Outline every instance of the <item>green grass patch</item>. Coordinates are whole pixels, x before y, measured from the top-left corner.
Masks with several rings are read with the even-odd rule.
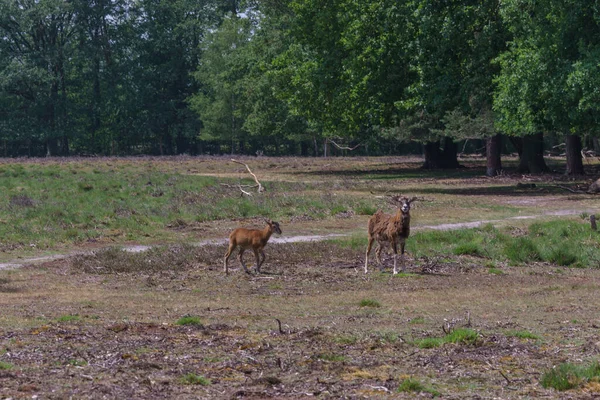
[[[457,245],[453,250],[453,254],[458,255],[482,256],[483,252],[482,248],[481,248],[480,244],[473,242],[462,243]]]
[[[425,385],[419,381],[413,378],[407,378],[402,381],[399,386],[397,390],[398,392],[411,393],[428,393],[435,397],[439,396],[440,392],[431,387]]]
[[[381,305],[379,301],[372,299],[364,299],[359,302],[359,306],[362,307],[366,307],[377,308],[381,307]]]
[[[73,315],[67,315],[61,316],[57,318],[57,322],[75,322],[80,320],[81,319],[79,315],[75,314]]]
[[[10,370],[14,368],[14,367],[11,363],[0,361],[0,370]]]
[[[597,238],[585,223],[575,220],[560,220],[531,224],[524,236],[513,237],[509,228],[499,229],[490,225],[474,229],[463,229],[448,231],[421,231],[414,234],[407,242],[407,251],[417,258],[423,257],[455,255],[468,255],[488,258],[487,266],[497,262],[508,262],[514,265],[519,265],[541,261],[549,262],[561,266],[582,267],[586,266],[600,267],[600,245]],[[490,269],[490,273],[500,273],[494,269]],[[363,241],[362,247],[366,246]]]
[[[198,316],[194,316],[189,315],[182,317],[176,322],[176,325],[185,325],[198,326],[202,326],[201,320]]]
[[[545,372],[541,378],[541,385],[545,388],[553,388],[560,391],[564,391],[577,388],[582,386],[588,382],[593,380],[597,381],[600,377],[600,365],[598,362],[594,362],[588,365],[576,365],[568,363],[561,364]]]
[[[338,354],[330,353],[321,353],[315,357],[319,360],[331,362],[342,362],[346,361],[346,357],[342,355]]]
[[[488,270],[488,273],[494,275],[504,275],[505,273],[505,272],[498,268],[494,267],[490,267]]]
[[[192,373],[188,373],[181,378],[181,382],[184,384],[189,385],[196,385],[207,386],[211,384],[211,380],[203,376]]]
[[[471,329],[464,328],[460,328],[454,330],[445,336],[440,338],[438,337],[432,337],[416,340],[414,343],[420,348],[426,349],[439,347],[447,343],[463,344],[468,345],[475,345],[479,339],[479,334],[475,331]]]
[[[506,336],[512,337],[516,337],[522,339],[531,339],[538,340],[542,338],[538,335],[533,333],[526,330],[516,330],[512,331],[507,331]]]
[[[133,240],[143,242],[174,239],[178,233],[171,228],[190,225],[199,222],[249,217],[266,217],[278,219],[301,215],[315,219],[325,218],[342,212],[368,214],[376,209],[376,199],[361,200],[356,196],[332,192],[330,183],[312,184],[262,181],[268,191],[262,196],[240,197],[237,190],[219,184],[225,183],[235,186],[239,180],[182,173],[172,169],[163,170],[150,163],[123,161],[105,162],[99,161],[93,162],[47,164],[43,163],[5,164],[0,170],[0,185],[3,195],[0,199],[0,234],[1,240],[0,251],[47,249],[66,243],[77,243],[105,238],[118,242]],[[242,184],[254,182],[250,179],[242,179]]]

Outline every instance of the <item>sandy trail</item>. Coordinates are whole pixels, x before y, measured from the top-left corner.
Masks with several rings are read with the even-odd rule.
[[[578,215],[583,213],[594,214],[595,210],[580,210],[569,209],[552,211],[536,215],[519,216],[493,220],[480,220],[476,221],[446,224],[428,225],[411,227],[413,231],[417,231],[426,229],[437,230],[451,230],[476,228],[488,224],[494,225],[508,221],[515,220],[533,220],[551,216],[562,217],[567,216]],[[25,265],[45,262],[63,259],[81,254],[92,253],[88,250],[86,251],[76,251],[60,254],[22,259],[12,261],[4,263],[0,263],[0,270],[14,269],[19,268]],[[351,234],[325,234],[323,235],[304,235],[281,237],[272,237],[270,243],[297,243],[326,240],[338,237],[345,237]],[[200,246],[213,245],[224,245],[228,242],[226,238],[220,239],[211,239],[198,242],[191,244]],[[148,245],[125,245],[122,250],[135,253],[146,251],[152,247]]]

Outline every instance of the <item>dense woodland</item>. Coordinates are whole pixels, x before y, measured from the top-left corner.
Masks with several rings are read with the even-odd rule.
[[[520,171],[539,172],[547,169],[543,156],[545,149],[567,154],[567,174],[583,173],[581,148],[599,151],[600,65],[600,1],[457,0],[0,0],[0,156],[175,154],[219,154],[226,153],[275,155],[382,154],[425,153],[425,168],[456,168],[458,152],[464,149],[487,154],[489,176],[501,170],[501,152],[514,151],[520,155]]]

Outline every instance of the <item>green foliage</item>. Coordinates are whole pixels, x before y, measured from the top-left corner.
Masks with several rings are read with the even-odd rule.
[[[482,254],[482,250],[479,244],[474,242],[468,242],[466,243],[462,243],[455,247],[453,251],[454,255],[464,255],[481,256]]]
[[[442,395],[436,390],[430,387],[426,386],[419,381],[411,377],[412,378],[407,378],[403,380],[400,384],[398,388],[398,392],[413,393],[428,393],[434,397]]]
[[[359,302],[359,306],[362,307],[378,308],[382,306],[381,305],[379,301],[372,299],[364,299]]]
[[[451,332],[444,338],[444,342],[449,343],[460,343],[470,345],[472,345],[476,343],[480,335],[475,331],[471,329],[459,328],[460,329],[455,329]]]
[[[510,331],[506,333],[506,336],[512,337],[516,337],[522,339],[531,339],[538,340],[542,338],[538,335],[533,333],[525,330],[519,330],[517,331]]]
[[[203,376],[194,374],[195,373],[188,373],[181,378],[181,382],[184,384],[189,385],[196,385],[207,386],[211,384],[211,380]]]
[[[508,242],[505,247],[505,253],[508,259],[511,261],[519,263],[539,261],[542,259],[541,255],[536,245],[532,239],[528,237],[519,237]]]
[[[2,361],[0,361],[0,370],[9,370],[14,368],[14,366],[10,363]]]
[[[598,380],[600,377],[600,365],[598,362],[594,362],[588,365],[576,365],[568,363],[561,364],[545,372],[541,378],[541,385],[545,388],[553,388],[560,391],[565,391],[579,387],[592,380]]]
[[[439,347],[447,343],[463,344],[468,345],[475,345],[479,339],[479,334],[475,331],[471,329],[461,328],[453,330],[448,334],[441,338],[432,337],[416,340],[415,343],[418,347],[426,349]]]
[[[200,317],[196,316],[187,315],[185,316],[180,318],[176,323],[178,325],[187,325],[198,326],[202,326],[201,320]]]
[[[75,322],[80,320],[80,316],[78,315],[64,315],[57,318],[57,322]]]

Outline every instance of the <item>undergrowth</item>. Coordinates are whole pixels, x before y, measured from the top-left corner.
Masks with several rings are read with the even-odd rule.
[[[535,223],[529,226],[525,235],[513,237],[509,228],[496,228],[490,225],[480,228],[445,231],[433,230],[416,232],[407,240],[406,249],[414,258],[453,255],[467,255],[518,265],[541,261],[563,266],[600,268],[600,238],[597,233],[590,230],[587,224],[573,220],[554,221]],[[349,238],[338,239],[334,241],[344,247],[356,250],[366,248],[366,236],[355,235]]]

